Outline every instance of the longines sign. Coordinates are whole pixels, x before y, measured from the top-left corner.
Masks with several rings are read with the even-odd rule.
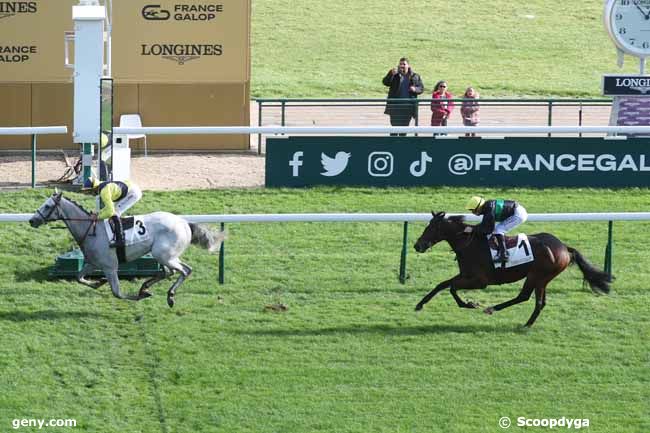
[[[221,56],[223,53],[223,47],[219,44],[141,44],[141,55],[146,56],[158,56],[164,59],[175,61],[177,64],[182,65],[191,60],[201,59],[204,56]]]
[[[0,1],[0,19],[7,18],[14,16],[18,14],[32,14],[37,12],[37,3],[34,1]]]
[[[113,48],[115,53],[112,66],[113,74],[120,83],[242,83],[250,80],[249,25],[250,11],[250,0],[220,0],[213,2],[202,0],[114,0],[116,5],[113,11]]]
[[[603,95],[608,96],[620,96],[643,95],[650,96],[650,76],[642,75],[603,75]]]
[[[598,138],[554,138],[544,137],[524,138],[520,137],[488,140],[477,138],[435,139],[428,137],[292,137],[267,139],[266,172],[266,185],[270,187],[299,187],[321,185],[395,186],[474,186],[599,187],[650,186],[650,139],[635,138],[613,140]]]

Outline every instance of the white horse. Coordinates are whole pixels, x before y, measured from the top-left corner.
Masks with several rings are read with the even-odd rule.
[[[120,290],[118,275],[118,258],[116,249],[109,248],[109,236],[104,228],[103,222],[98,223],[95,215],[89,213],[76,203],[64,197],[62,193],[54,192],[34,214],[28,221],[33,228],[48,222],[60,220],[64,222],[84,254],[85,264],[77,276],[77,281],[96,289],[108,281],[115,296],[121,299],[139,300],[152,296],[148,289],[154,284],[169,277],[177,271],[180,275],[167,292],[167,303],[172,308],[175,302],[175,291],[192,272],[191,267],[180,261],[179,257],[190,244],[197,244],[211,252],[217,251],[225,237],[224,232],[214,232],[203,226],[191,223],[173,214],[165,212],[156,212],[139,217],[143,223],[139,228],[141,235],[145,230],[149,234],[143,241],[125,248],[126,261],[132,261],[150,252],[163,267],[165,271],[147,280],[142,284],[138,295],[124,295]],[[104,272],[105,278],[98,281],[87,280],[84,276],[98,268]]]

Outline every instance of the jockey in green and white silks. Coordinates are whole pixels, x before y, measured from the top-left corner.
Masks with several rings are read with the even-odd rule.
[[[109,245],[111,248],[124,247],[124,238],[123,229],[120,217],[142,197],[142,193],[139,187],[131,181],[113,181],[99,182],[96,178],[92,177],[84,183],[84,187],[91,188],[94,195],[98,195],[103,206],[97,217],[100,220],[111,219],[114,228],[115,236],[113,240]]]
[[[499,199],[485,201],[482,197],[474,196],[467,202],[466,209],[471,211],[474,215],[483,215],[482,221],[474,228],[477,232],[487,234],[492,233],[497,240],[499,248],[495,261],[505,263],[509,256],[505,244],[505,233],[513,229],[526,221],[528,216],[526,209],[516,201]]]

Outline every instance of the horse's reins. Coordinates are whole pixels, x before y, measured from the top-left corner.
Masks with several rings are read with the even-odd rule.
[[[458,248],[457,252],[459,252],[463,250],[469,246],[473,240],[475,235],[475,230],[472,228],[471,232],[469,234],[468,240],[461,246]],[[466,233],[464,228],[462,231],[456,233],[455,236],[461,235],[465,233]],[[469,227],[471,226],[466,226]]]
[[[69,218],[61,216],[52,221],[62,220],[70,231],[70,227],[67,222],[70,221],[93,221],[89,225],[86,231],[79,242],[80,247],[83,247],[83,245],[90,232],[90,230],[96,228],[97,221],[96,216],[89,218]],[[58,196],[58,198],[53,200],[55,204],[50,210],[47,215],[43,215],[39,208],[37,212],[44,221],[48,221],[55,209],[60,208],[60,204],[61,196]],[[94,229],[92,233],[95,233]]]

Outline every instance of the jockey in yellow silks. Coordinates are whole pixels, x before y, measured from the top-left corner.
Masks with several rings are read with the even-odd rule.
[[[93,176],[84,182],[84,187],[92,189],[92,193],[99,196],[103,207],[97,216],[99,220],[111,219],[114,229],[114,238],[109,244],[110,248],[123,247],[125,243],[123,229],[120,216],[142,198],[142,193],[139,187],[134,183],[130,181],[109,181],[101,182]]]

